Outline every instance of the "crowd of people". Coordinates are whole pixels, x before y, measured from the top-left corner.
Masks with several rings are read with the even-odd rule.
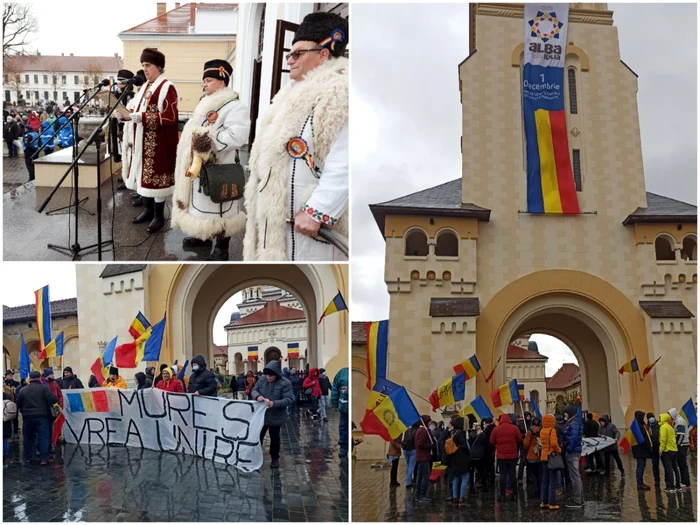
[[[546,414],[540,419],[527,412],[521,417],[514,414],[501,414],[498,419],[485,418],[479,423],[470,413],[467,417],[453,416],[447,425],[424,415],[401,435],[390,442],[387,457],[391,462],[390,488],[399,488],[398,469],[402,453],[406,463],[405,489],[414,491],[413,497],[420,503],[431,503],[432,499],[428,497],[431,472],[435,463],[447,466],[441,480],[435,484],[434,497],[440,497],[441,488],[446,488],[447,501],[461,507],[465,505],[468,494],[482,497],[496,488],[498,501],[519,497],[525,489],[529,496],[539,499],[541,509],[558,510],[561,497],[565,492],[567,508],[581,508],[584,503],[582,472],[589,476],[611,476],[611,457],[621,477],[626,475],[619,453],[621,435],[609,416],[587,413],[583,421],[575,406],[564,407],[563,414]],[[661,491],[659,463],[664,466],[665,492],[690,491],[691,483],[687,459],[691,436],[695,432],[674,407],[657,420],[652,413],[635,412],[635,417],[645,439],[631,446],[631,453],[636,462],[636,485],[639,492],[651,489],[643,480],[647,461],[651,459],[654,483]],[[584,437],[596,438],[603,436],[610,438],[615,442],[582,457]]]
[[[331,406],[340,412],[340,457],[347,456],[348,439],[347,432],[349,387],[347,369],[342,369],[331,384],[323,368],[313,368],[307,373],[281,368],[280,360],[269,361],[261,372],[241,374],[232,383],[232,394],[235,398],[268,403],[268,408],[260,438],[261,444],[268,431],[270,435],[271,468],[279,468],[280,430],[286,419],[295,413],[300,397],[305,396],[312,404],[305,414],[313,420],[327,422],[328,395],[331,394]],[[15,382],[13,369],[7,370],[3,386],[4,414],[3,441],[5,458],[9,453],[9,444],[20,437],[18,415],[22,415],[23,463],[30,464],[35,452],[40,456],[40,465],[47,465],[53,462],[56,442],[63,441],[60,435],[54,436],[54,422],[64,406],[63,390],[84,389],[83,383],[70,366],[65,366],[61,379],[55,380],[53,369],[47,368],[42,372],[30,371],[28,381]],[[192,359],[192,371],[190,375],[180,374],[182,368],[161,363],[157,377],[155,367],[150,366],[133,376],[137,390],[153,388],[172,392],[214,397],[218,395],[221,385],[213,371],[207,369],[204,357],[199,355]],[[107,377],[101,385],[94,376],[90,376],[88,388],[129,388],[117,367],[111,366]]]

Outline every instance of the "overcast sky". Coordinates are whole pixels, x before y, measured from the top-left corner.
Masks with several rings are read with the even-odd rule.
[[[389,298],[383,279],[385,243],[367,205],[393,199],[461,177],[460,138],[462,134],[457,65],[468,55],[468,8],[466,4],[392,5],[353,4],[352,95],[352,301],[351,316],[355,322],[388,318]],[[696,4],[608,4],[618,28],[622,60],[639,75],[638,102],[647,190],[696,204],[697,141],[696,130]],[[547,368],[558,368],[560,344],[543,339],[540,350],[551,358]],[[682,39],[649,37],[653,35],[683,35]],[[419,32],[415,30],[417,20],[421,20]]]
[[[227,335],[224,326],[230,322],[230,317],[233,312],[238,312],[237,304],[242,303],[242,292],[238,292],[229,299],[222,307],[217,314],[215,320],[213,328],[213,336],[214,344],[223,346],[227,344]]]
[[[46,285],[50,286],[50,301],[76,297],[76,283],[75,266],[72,262],[30,263],[4,262],[2,266],[2,305],[7,306],[18,306],[35,303],[33,292]]]

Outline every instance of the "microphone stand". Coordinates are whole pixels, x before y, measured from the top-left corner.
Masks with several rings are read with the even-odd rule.
[[[134,87],[129,83],[120,96],[117,103],[107,114],[100,125],[97,127],[86,141],[85,145],[66,172],[61,178],[57,184],[38,209],[39,214],[43,211],[50,201],[67,176],[77,165],[82,156],[93,142],[97,150],[97,164],[96,168],[97,178],[97,217],[98,239],[97,243],[83,248],[78,244],[76,235],[76,243],[69,248],[48,244],[47,248],[68,251],[73,254],[73,261],[81,251],[97,247],[98,251],[98,260],[102,261],[102,244],[113,244],[113,239],[102,242],[102,226],[101,222],[102,214],[101,186],[100,173],[100,146],[101,142],[100,133],[105,124],[108,122],[113,112],[123,100],[128,92]],[[76,217],[76,233],[77,231],[77,219]]]

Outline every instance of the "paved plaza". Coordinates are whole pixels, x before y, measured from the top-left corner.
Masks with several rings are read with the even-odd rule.
[[[269,469],[269,436],[264,443],[265,461],[260,471],[247,474],[211,461],[185,454],[165,453],[136,448],[60,445],[55,463],[42,468],[37,462],[24,467],[19,464],[20,446],[12,444],[10,462],[3,474],[3,509],[5,522],[27,521],[36,522],[77,521],[181,522],[291,521],[348,522],[348,459],[338,457],[338,414],[330,410],[327,425],[298,416],[289,418],[281,431],[282,447],[279,470]]]
[[[398,479],[402,487],[389,488],[390,469],[387,462],[384,468],[372,468],[373,461],[352,461],[353,504],[352,521],[357,522],[402,522],[406,521],[427,522],[439,521],[444,522],[472,521],[481,522],[501,521],[506,522],[565,522],[598,521],[602,523],[625,521],[697,522],[697,472],[696,455],[691,455],[689,459],[693,491],[667,494],[660,488],[654,489],[653,477],[649,463],[645,471],[645,482],[653,487],[651,491],[637,492],[635,480],[635,463],[631,457],[623,456],[626,472],[625,478],[615,471],[609,476],[589,476],[583,473],[583,489],[585,504],[582,509],[568,509],[563,506],[564,494],[558,498],[560,509],[556,511],[539,509],[539,500],[525,495],[526,490],[520,489],[521,497],[501,503],[496,501],[496,492],[492,489],[486,498],[468,494],[464,508],[457,508],[445,501],[448,496],[445,479],[441,479],[436,483],[431,482],[428,495],[434,502],[427,504],[419,504],[412,499],[413,491],[404,490],[405,461],[401,458]]]

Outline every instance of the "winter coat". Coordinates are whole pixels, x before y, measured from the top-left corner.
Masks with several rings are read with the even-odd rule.
[[[668,412],[675,426],[675,430],[677,435],[676,440],[678,446],[689,446],[689,425],[684,418],[680,416],[676,408],[671,408]]]
[[[580,454],[582,451],[582,427],[580,422],[575,415],[569,419],[564,428],[564,438],[565,450],[567,454]]]
[[[246,388],[246,380],[245,375],[241,374],[237,377],[236,381],[236,385],[237,391],[241,392],[245,392]]]
[[[62,390],[77,389],[81,389],[85,388],[80,379],[75,375],[73,375],[69,378],[62,378],[59,383],[60,389]]]
[[[644,442],[631,447],[633,456],[636,459],[644,459],[652,457],[652,450],[651,439],[644,424],[644,412],[636,411],[633,417],[636,419],[644,437]]]
[[[58,382],[54,379],[55,380],[46,380],[42,375],[41,382],[47,385],[52,393],[57,397],[59,406],[62,408],[64,407],[64,400],[62,392]]]
[[[142,372],[135,374],[137,382],[137,390],[145,389],[152,387],[152,381],[150,377]]]
[[[599,433],[599,426],[597,422],[592,419],[586,419],[583,425],[583,436],[590,438],[594,437],[598,437]]]
[[[465,430],[456,428],[451,437],[458,448],[456,452],[447,456],[447,464],[452,470],[452,474],[455,476],[461,476],[469,471],[471,456],[470,450],[467,446],[467,435]]]
[[[189,383],[188,392],[191,393],[199,392],[200,395],[217,397],[218,388],[217,381],[214,373],[202,366],[199,370],[191,374]]]
[[[51,419],[51,414],[50,407],[57,403],[58,399],[56,395],[52,393],[48,386],[43,384],[38,381],[30,381],[28,385],[20,389],[16,398],[16,402],[18,409],[24,418],[44,418]]]
[[[489,439],[490,443],[496,447],[496,455],[497,459],[518,459],[519,447],[523,440],[522,436],[517,426],[512,423],[508,414],[502,414],[499,420],[499,424],[492,432]]]
[[[540,428],[531,427],[527,433],[524,440],[523,444],[527,452],[526,460],[531,461],[540,461],[540,455],[535,453],[535,448],[537,444],[537,439],[540,435]]]
[[[292,385],[293,389],[295,393],[298,393],[301,388],[302,381],[298,374],[298,373],[294,374],[291,374],[290,381]]]
[[[668,413],[660,414],[660,443],[659,450],[662,455],[665,452],[677,452],[678,450],[676,439],[676,433],[671,424],[671,417]]]
[[[551,414],[545,414],[543,418],[543,426],[540,432],[541,449],[540,456],[541,461],[547,461],[552,453],[561,453],[562,450],[558,442],[555,426],[556,422],[554,416]]]
[[[649,424],[647,427],[650,435],[652,446],[652,450],[658,455],[659,451],[660,441],[660,427],[658,421],[653,424]]]
[[[305,390],[311,388],[312,390],[311,397],[316,398],[321,397],[321,390],[319,378],[319,368],[311,368],[310,371],[309,376],[304,380],[303,387]]]
[[[124,379],[119,375],[116,380],[117,381],[111,382],[108,377],[105,380],[102,386],[104,387],[108,387],[117,388],[127,389],[128,387]]]
[[[330,380],[327,376],[325,377],[320,377],[319,382],[321,390],[321,395],[324,396],[328,396],[332,387]]]
[[[88,387],[91,388],[96,388],[100,387],[100,385],[94,375],[91,375],[89,379],[89,382]]]
[[[620,438],[620,433],[616,425],[612,424],[608,415],[601,415],[599,420],[606,423],[600,425],[599,434],[601,436],[609,437],[619,441]],[[613,451],[617,450],[618,445],[615,443],[610,445],[602,450]]]
[[[432,458],[433,441],[428,430],[422,426],[417,429],[415,436],[416,463],[430,462]]]
[[[277,427],[283,425],[286,417],[286,408],[294,402],[294,397],[291,382],[282,376],[279,362],[272,360],[265,368],[266,375],[271,371],[277,375],[277,380],[270,382],[264,377],[257,382],[252,392],[252,399],[255,400],[260,396],[273,402],[273,407],[266,409],[264,425]]]
[[[164,390],[170,392],[178,392],[183,393],[183,386],[181,381],[176,378],[172,378],[168,381],[162,380],[157,383],[156,387],[157,389]]]
[[[331,407],[338,409],[340,413],[348,414],[349,404],[349,387],[348,368],[344,366],[335,376],[333,382],[331,394]]]
[[[399,435],[398,437],[391,440],[389,444],[389,449],[387,455],[390,456],[400,457],[402,448],[401,447],[402,435]]]
[[[478,434],[475,439],[472,443],[471,450],[471,459],[474,461],[482,460],[486,458],[489,454],[489,437],[485,431]]]

